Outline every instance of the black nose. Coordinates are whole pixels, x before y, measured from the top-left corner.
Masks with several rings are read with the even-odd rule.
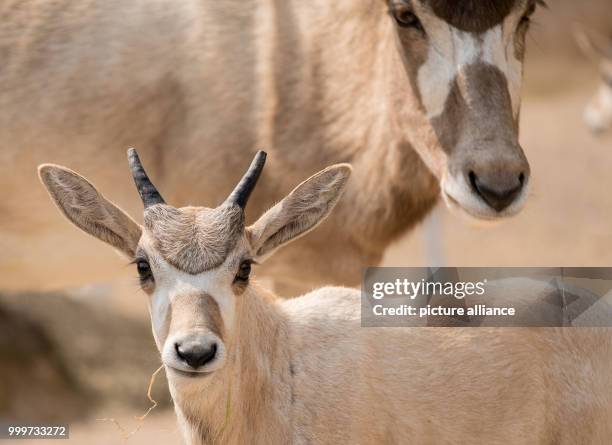
[[[468,173],[470,185],[474,190],[487,204],[498,212],[502,211],[515,201],[520,194],[524,186],[526,179],[526,174],[522,172],[517,174],[516,173],[487,175],[478,175],[472,170]]]
[[[178,342],[175,347],[178,357],[185,361],[192,368],[196,369],[206,364],[214,359],[217,351],[217,344],[205,345],[204,344],[188,341],[180,344]]]

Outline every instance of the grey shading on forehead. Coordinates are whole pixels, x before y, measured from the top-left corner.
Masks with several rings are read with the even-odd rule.
[[[431,9],[438,17],[457,29],[468,32],[477,33],[482,33],[495,26],[501,23],[505,18],[521,0],[418,0],[423,4],[428,5]]]
[[[195,207],[176,208],[165,205],[155,205],[146,209],[144,216],[144,225],[152,239],[156,250],[161,254],[166,261],[175,267],[190,274],[197,274],[220,266],[234,247],[243,232],[244,226],[244,212],[236,205],[223,205],[214,209]]]

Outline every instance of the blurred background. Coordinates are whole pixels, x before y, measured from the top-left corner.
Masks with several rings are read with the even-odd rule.
[[[586,127],[582,118],[584,107],[594,94],[600,81],[598,66],[579,51],[572,34],[573,23],[579,22],[587,29],[608,35],[612,29],[612,6],[609,0],[549,0],[549,9],[538,11],[529,38],[521,121],[521,139],[532,168],[531,196],[524,211],[514,219],[495,226],[476,226],[439,206],[423,224],[389,249],[383,264],[397,266],[612,266],[612,132],[595,136]],[[180,443],[163,374],[159,375],[152,395],[161,404],[142,422],[136,420],[151,404],[146,397],[151,375],[161,364],[150,333],[145,294],[140,293],[135,279],[93,284],[86,287],[45,294],[0,292],[0,420],[66,422],[71,424],[71,442],[91,445],[119,443]]]

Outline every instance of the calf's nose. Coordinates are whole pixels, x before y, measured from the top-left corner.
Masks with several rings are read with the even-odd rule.
[[[208,344],[204,344],[200,342],[192,341],[186,341],[184,342],[175,344],[176,353],[179,358],[187,363],[192,368],[196,369],[210,362],[215,358],[217,351],[217,343]]]
[[[519,170],[512,169],[488,174],[482,172],[480,173],[473,169],[469,171],[467,175],[471,186],[474,192],[481,197],[483,201],[496,211],[501,212],[513,203],[520,195],[527,180],[528,172]]]

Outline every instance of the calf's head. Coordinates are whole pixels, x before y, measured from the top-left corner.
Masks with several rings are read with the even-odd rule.
[[[131,148],[128,155],[131,171],[145,207],[143,227],[101,195],[89,181],[65,167],[46,164],[39,167],[39,175],[54,201],[65,216],[79,228],[114,247],[133,260],[143,289],[149,296],[153,333],[164,364],[172,375],[182,377],[204,376],[223,367],[235,332],[238,309],[249,296],[249,276],[252,263],[261,262],[279,247],[311,230],[327,216],[339,198],[352,170],[346,163],[332,166],[316,174],[301,184],[251,226],[245,227],[244,208],[265,164],[265,152],[258,152],[248,170],[229,197],[216,208],[194,207],[177,208],[167,205],[146,174],[135,151]]]
[[[518,138],[525,39],[531,16],[540,0],[387,0],[397,46],[410,86],[410,95],[416,98],[418,104],[407,119],[406,132],[411,143],[440,181],[443,196],[448,205],[480,219],[495,219],[515,214],[522,208],[527,192],[530,168]],[[411,134],[415,128],[419,131],[418,135]]]

